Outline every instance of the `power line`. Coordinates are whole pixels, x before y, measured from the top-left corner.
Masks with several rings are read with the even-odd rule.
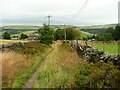
[[[89,0],[86,0],[84,3],[74,15],[75,17],[84,7],[85,9],[85,7],[88,3]]]
[[[74,13],[69,16],[66,17],[69,19],[72,17],[74,17],[84,8],[86,8],[84,7],[88,4],[89,0],[86,0],[83,4],[79,9],[74,12],[76,13]],[[80,3],[82,3],[81,1]]]
[[[114,3],[112,8],[116,6],[118,7],[119,0],[116,0],[115,3]]]
[[[72,15],[75,16],[84,8],[85,8],[85,7],[88,3],[89,0],[86,0],[84,3],[75,14]],[[51,20],[50,22],[52,16],[48,16],[50,15],[46,16],[48,19],[48,25],[50,25]],[[70,15],[70,17],[71,17],[71,16]]]

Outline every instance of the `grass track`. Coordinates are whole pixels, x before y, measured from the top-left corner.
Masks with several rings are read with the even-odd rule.
[[[61,42],[57,42],[54,46],[54,50],[47,56],[44,63],[43,64],[41,69],[40,70],[39,76],[37,77],[35,82],[33,86],[35,88],[53,88],[72,87],[70,86],[74,83],[73,80],[74,82],[74,77],[76,70],[76,69],[79,65],[81,61],[81,60],[78,56],[76,52],[72,50],[73,49],[69,46],[71,45],[65,44],[61,44]]]

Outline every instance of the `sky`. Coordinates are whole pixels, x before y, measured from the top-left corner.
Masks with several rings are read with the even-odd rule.
[[[60,25],[58,24],[73,25],[94,25],[111,24],[118,23],[118,1],[120,0],[0,0],[0,25],[42,25],[43,23],[47,23],[48,19],[45,17],[49,15],[52,16],[51,19],[51,24]]]

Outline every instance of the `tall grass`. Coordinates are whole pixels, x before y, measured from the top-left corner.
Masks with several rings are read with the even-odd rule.
[[[28,44],[21,50],[17,52],[9,51],[11,52],[3,52],[2,55],[3,55],[2,59],[3,63],[2,62],[3,68],[2,72],[3,74],[3,78],[2,76],[3,82],[2,86],[5,88],[20,88],[24,87],[25,84],[28,79],[36,69],[38,66],[42,61],[48,52],[49,52],[50,48],[46,45],[33,43],[30,43]]]
[[[33,87],[36,88],[61,88],[65,87],[67,88],[71,87],[72,83],[73,85],[74,78],[75,77],[73,77],[76,71],[76,69],[80,64],[81,60],[78,56],[76,52],[74,52],[70,46],[71,45],[65,44],[62,45],[58,43],[56,47],[51,54],[50,53],[48,57],[46,57],[46,58],[42,68],[40,69],[40,73],[35,82]]]
[[[16,74],[20,72],[22,71],[20,70],[22,70],[27,67],[28,67],[30,63],[25,56],[25,55],[14,53],[16,52],[11,51],[9,52],[3,52],[3,53],[2,57],[3,55],[2,59],[3,57],[2,62],[3,67],[2,70],[3,75],[2,79],[3,77],[2,83],[3,81],[3,87],[6,86],[8,86],[9,87],[13,81],[13,79],[14,79]]]

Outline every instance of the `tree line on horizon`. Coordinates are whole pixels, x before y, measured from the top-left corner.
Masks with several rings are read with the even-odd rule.
[[[98,41],[109,41],[116,40],[114,41],[120,40],[120,26],[118,24],[115,28],[111,27],[110,27],[106,29],[106,33],[104,34],[98,34],[86,37],[87,38],[82,38],[85,40],[94,39]]]
[[[52,26],[44,24],[43,23],[43,27],[39,29],[38,30],[39,35],[40,35],[38,39],[40,43],[48,44],[48,45],[53,43],[53,41],[60,40],[80,40],[81,38],[81,33],[80,29],[73,27],[69,27],[61,29],[63,28],[58,28],[56,31]],[[106,31],[106,34],[99,34],[91,36],[86,37],[88,38],[83,38],[83,40],[96,39],[94,40],[103,41],[118,40],[120,40],[120,27],[118,24],[115,29],[113,27],[109,27]],[[11,39],[10,33],[6,32],[5,31],[2,35],[3,39]],[[28,35],[21,33],[20,38],[20,39],[24,39],[28,38]]]

